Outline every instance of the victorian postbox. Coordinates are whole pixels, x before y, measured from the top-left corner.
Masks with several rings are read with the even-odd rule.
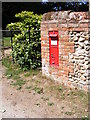
[[[58,35],[58,31],[50,31],[49,34],[49,51],[50,49],[49,53],[50,65],[53,66],[58,66],[59,64],[59,44]]]

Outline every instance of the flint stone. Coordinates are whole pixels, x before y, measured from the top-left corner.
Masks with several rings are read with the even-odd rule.
[[[80,79],[84,81],[87,79],[82,75]]]
[[[81,42],[83,42],[85,39],[86,38],[80,37],[79,40]]]

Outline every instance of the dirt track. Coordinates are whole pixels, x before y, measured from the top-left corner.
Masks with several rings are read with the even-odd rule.
[[[50,93],[45,92],[41,94],[34,93],[36,92],[34,91],[29,91],[24,88],[25,89],[18,90],[10,84],[12,80],[13,79],[7,79],[5,75],[4,75],[6,68],[3,66],[2,65],[0,60],[0,108],[1,110],[5,110],[4,112],[0,112],[0,118],[2,114],[2,118],[75,118],[80,117],[84,114],[82,114],[82,109],[84,112],[84,110],[78,101],[77,100],[75,104],[74,105],[72,101],[68,101],[68,99],[63,100],[57,99],[53,96],[55,96],[55,92],[52,96]],[[50,101],[54,103],[54,105],[50,106],[48,105],[48,101],[41,98],[47,98],[48,95]],[[46,82],[45,84],[46,84],[50,85],[51,83]],[[68,114],[64,114],[68,112],[70,113]],[[85,111],[87,110],[87,108],[84,109],[86,109]],[[88,113],[86,112],[85,112],[85,114]],[[76,103],[78,102],[78,104]]]
[[[73,105],[72,104],[70,101],[66,100],[61,100],[61,101],[57,99],[56,99],[52,96],[50,96],[51,95],[47,93],[43,94],[38,94],[33,91],[28,91],[25,89],[20,90],[20,91],[15,89],[14,87],[10,85],[10,81],[11,83],[12,79],[7,79],[3,74],[2,79],[2,108],[7,111],[2,113],[2,117],[5,118],[76,118],[80,116],[78,113],[78,110],[76,113],[69,115],[65,114],[66,111],[71,111],[72,113],[74,107],[78,107],[79,112],[80,112],[81,109],[79,109],[80,105],[79,107],[78,104]],[[43,101],[42,97],[47,97],[48,95],[50,99],[54,104],[55,105],[49,106],[48,107],[47,101]],[[0,74],[3,72],[4,75],[5,69],[3,66],[2,71],[0,69]],[[1,65],[0,67],[1,69]],[[1,86],[0,88],[1,90]]]
[[[70,107],[69,109],[68,102],[67,103],[61,102],[61,106],[59,101],[55,102],[58,103],[53,106],[49,106],[44,102],[43,101],[42,99],[41,101],[41,96],[43,95],[39,94],[35,94],[34,92],[29,93],[29,92],[24,90],[23,92],[23,90],[19,91],[14,88],[11,85],[10,87],[9,81],[11,80],[6,80],[8,79],[4,77],[2,80],[2,87],[3,85],[2,90],[3,91],[2,98],[2,108],[6,110],[6,112],[2,113],[2,117],[5,118],[22,118],[20,117],[25,118],[40,118],[55,117],[55,118],[58,117],[65,117],[65,115],[61,113],[61,107],[66,105],[68,110],[72,109]],[[40,103],[40,106],[35,104],[37,104]],[[4,73],[4,70],[3,71]],[[54,99],[53,100],[54,102]]]

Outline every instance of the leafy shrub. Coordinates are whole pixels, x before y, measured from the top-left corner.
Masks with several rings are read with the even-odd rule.
[[[38,15],[33,13],[34,12],[22,11],[22,12],[15,15],[15,17],[16,17],[21,21],[13,23],[7,25],[7,27],[8,29],[14,31],[12,30],[16,30],[13,32],[13,45],[12,43],[13,48],[12,55],[14,59],[15,62],[19,63],[21,67],[22,67],[24,71],[25,70],[32,68],[32,69],[41,66],[41,61],[40,63],[41,57],[41,52],[40,35],[40,24],[42,17],[42,15]],[[28,35],[29,25],[30,27],[30,44],[29,41],[29,33]],[[15,31],[18,30],[20,31]]]

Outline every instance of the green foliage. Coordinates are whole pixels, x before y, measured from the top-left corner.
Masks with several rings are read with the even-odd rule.
[[[83,116],[85,117],[82,117],[82,120],[90,120],[87,116]]]
[[[55,104],[52,102],[48,102],[48,106],[51,106]]]
[[[39,94],[40,94],[44,91],[41,90],[43,89],[36,86],[34,89],[35,92]]]
[[[11,29],[14,30],[20,30],[20,33],[19,31],[17,32],[18,31],[13,32],[13,50],[12,55],[14,58],[15,62],[16,62],[22,67],[24,71],[31,68],[31,69],[36,68],[40,66],[41,66],[40,59],[41,61],[41,56],[40,51],[41,53],[40,34],[40,24],[42,17],[41,15],[34,14],[33,12],[23,11],[22,12],[15,15],[15,17],[19,18],[20,21],[18,22],[12,23],[7,25],[7,27],[10,31]],[[30,27],[30,44],[29,41],[29,33],[28,35],[29,25]]]

